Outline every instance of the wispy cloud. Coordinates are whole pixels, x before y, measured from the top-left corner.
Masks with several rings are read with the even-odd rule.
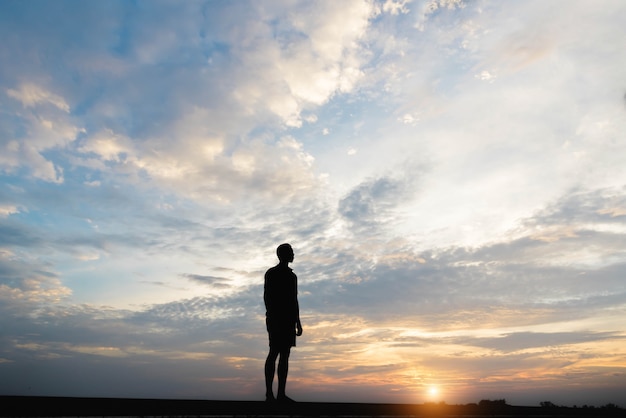
[[[218,288],[226,288],[230,287],[229,279],[221,277],[209,276],[193,274],[183,274],[182,276],[196,282],[213,287]]]

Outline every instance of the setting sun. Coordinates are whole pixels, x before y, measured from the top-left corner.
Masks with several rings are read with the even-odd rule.
[[[431,398],[434,398],[438,396],[439,394],[439,389],[437,386],[433,385],[428,388],[428,393]]]

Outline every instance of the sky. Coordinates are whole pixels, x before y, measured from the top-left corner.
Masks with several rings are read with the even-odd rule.
[[[623,404],[626,381],[626,17],[626,2],[619,0],[489,1],[485,0],[275,1],[7,1],[0,5],[0,395],[22,395],[264,400],[263,366],[268,348],[262,296],[264,271],[277,263],[275,248],[285,241],[294,247],[303,333],[292,353],[287,394],[299,401],[468,403],[501,398],[514,405],[584,405]]]

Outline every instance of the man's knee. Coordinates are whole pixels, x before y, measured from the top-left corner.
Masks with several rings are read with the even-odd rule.
[[[280,351],[280,358],[283,359],[287,360],[289,358],[290,354],[290,347],[286,348],[285,348],[281,350]]]
[[[269,351],[267,359],[270,360],[275,360],[278,356],[280,354],[280,350],[270,347],[270,351]]]

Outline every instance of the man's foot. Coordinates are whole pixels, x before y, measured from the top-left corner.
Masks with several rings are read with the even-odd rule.
[[[265,401],[268,402],[275,402],[276,400],[273,394],[269,393],[271,394],[266,394],[266,398]]]
[[[295,403],[297,402],[290,398],[285,395],[279,395],[276,400],[281,403]]]

